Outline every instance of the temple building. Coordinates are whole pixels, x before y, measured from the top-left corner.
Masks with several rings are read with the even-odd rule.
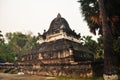
[[[78,71],[75,73],[79,73],[79,76],[82,73],[87,73],[91,74],[92,72],[91,63],[94,58],[92,52],[86,47],[81,44],[80,37],[81,39],[80,33],[78,34],[73,30],[71,30],[67,21],[59,14],[58,14],[56,18],[52,20],[52,21],[48,30],[47,32],[45,29],[43,34],[39,34],[39,41],[38,39],[39,44],[40,45],[38,45],[32,49],[30,53],[23,55],[22,56],[18,58],[18,64],[25,65],[29,65],[30,67],[27,66],[26,71],[24,72],[29,73],[33,73],[40,74],[40,73],[43,69],[45,72],[45,70],[53,72],[54,70],[54,73],[59,74],[60,72],[69,73],[71,74],[72,71],[70,70]]]

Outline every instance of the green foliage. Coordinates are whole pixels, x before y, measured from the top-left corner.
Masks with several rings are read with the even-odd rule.
[[[24,54],[29,52],[29,50],[31,50],[33,46],[35,46],[36,43],[37,45],[36,41],[37,43],[37,38],[35,36],[31,36],[30,34],[27,35],[20,32],[16,32],[12,33],[7,33],[6,36],[8,40],[8,46],[12,49],[10,50],[14,52],[14,54],[19,55]]]
[[[95,40],[94,39],[93,41],[91,36],[85,36],[87,37],[83,36],[84,45],[88,47],[92,52],[95,52],[96,51],[97,43]]]
[[[19,33],[16,37],[16,42],[19,47],[22,48],[26,45],[27,38],[26,35],[20,33],[20,35]]]
[[[118,55],[116,56],[120,57],[120,38],[113,38],[113,47],[115,55]],[[97,52],[100,54],[98,55],[103,57],[104,54],[103,49],[103,45],[102,36],[100,36],[97,40],[98,43],[98,47]]]
[[[12,74],[18,74],[18,70],[15,70],[10,73]]]
[[[114,44],[113,45],[115,53],[118,54],[120,53],[120,38],[115,38],[114,40]]]
[[[33,36],[32,37],[29,33],[28,35],[18,32],[10,33],[12,32],[8,33],[7,32],[6,37],[8,41],[8,43],[0,42],[0,62],[13,62],[15,60],[15,56],[18,55],[18,56],[25,53],[28,53],[32,48],[33,47],[37,45],[37,37]],[[0,36],[0,39],[3,39],[3,36]],[[2,35],[1,32],[0,35]]]
[[[82,39],[84,47],[85,46],[89,48],[89,49],[93,54],[95,58],[98,58],[103,57],[103,47],[101,43],[101,37],[100,39],[99,37],[97,42],[91,38],[93,37],[91,36],[83,36]]]
[[[4,54],[0,53],[0,62],[6,62],[6,59]]]
[[[10,52],[6,54],[6,60],[7,58],[6,62],[14,62],[15,58],[15,54]]]
[[[93,38],[90,36],[83,36],[82,40],[84,43],[84,45],[88,47],[94,54],[95,58],[100,58],[100,57],[104,58],[103,44],[102,36],[100,36],[97,40],[97,42],[91,39]],[[119,56],[120,56],[119,51],[120,53],[120,38],[113,38],[113,45],[114,53],[118,55]]]
[[[14,53],[11,52],[9,47],[5,44],[3,45],[1,45],[0,48],[0,62],[13,62],[15,57]]]

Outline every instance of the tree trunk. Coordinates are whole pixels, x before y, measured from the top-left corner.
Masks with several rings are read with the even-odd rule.
[[[99,5],[100,13],[102,19],[102,23],[103,37],[104,52],[104,76],[105,74],[104,78],[108,77],[107,78],[107,79],[104,80],[113,80],[109,78],[112,78],[110,76],[114,75],[116,78],[117,77],[117,78],[114,80],[118,80],[116,79],[119,77],[116,76],[117,72],[116,68],[115,70],[114,62],[114,58],[113,43],[112,34],[110,30],[110,28],[107,21],[107,18],[104,6],[103,0],[98,0]]]

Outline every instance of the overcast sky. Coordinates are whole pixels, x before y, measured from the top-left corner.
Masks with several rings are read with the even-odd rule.
[[[37,35],[38,32],[43,33],[44,29],[48,30],[49,27],[52,20],[56,17],[58,13],[60,13],[62,17],[66,19],[69,24],[70,28],[75,30],[75,32],[80,33],[81,33],[82,37],[84,34],[85,36],[90,35],[92,35],[89,31],[87,24],[83,19],[83,18],[80,11],[80,4],[76,1],[78,0],[0,0],[0,30],[2,30],[2,33],[13,32],[19,31],[20,32],[27,33],[29,31],[33,32],[34,35]],[[96,38],[95,36],[94,38]]]

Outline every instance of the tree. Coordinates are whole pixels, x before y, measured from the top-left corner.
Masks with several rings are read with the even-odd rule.
[[[81,40],[83,41],[83,45],[89,48],[90,52],[91,50],[93,54],[95,57],[95,55],[97,48],[97,42],[93,40],[92,41],[92,36],[83,36]]]
[[[3,39],[2,31],[0,31],[0,62],[1,62],[5,61],[3,53],[4,49],[3,48],[4,45],[2,44],[4,44]]]
[[[21,51],[25,54],[26,54],[34,47],[38,44],[37,41],[37,37],[35,36],[29,35],[31,34],[26,34],[27,40],[26,44],[23,48],[23,51]]]
[[[107,75],[113,75],[117,74],[117,69],[116,71],[114,64],[115,64],[114,61],[114,57],[115,59],[114,54],[113,47],[112,42],[113,44],[112,39],[113,41],[112,37],[113,39],[112,34],[112,32],[111,34],[110,28],[107,21],[106,10],[105,12],[104,4],[102,0],[98,0],[100,10],[100,14],[102,19],[102,30],[103,28],[102,32],[103,31],[102,35],[103,33],[103,38],[104,52],[104,74]]]
[[[11,51],[10,50],[9,46],[7,44],[3,44],[5,45],[0,46],[0,62],[13,62],[15,60],[15,56],[13,52]]]
[[[11,33],[6,33],[6,37],[8,41],[8,45],[10,48],[12,52],[14,52],[15,55],[18,55],[20,52],[21,48],[19,44],[17,43],[20,39],[18,38],[21,36],[18,36],[23,34],[19,32],[13,33],[9,32]]]
[[[27,39],[26,35],[20,33],[20,35],[19,33],[16,37],[16,40],[17,44],[20,48],[21,50],[26,44]]]
[[[95,34],[96,34],[96,30],[99,29],[99,35],[100,33],[103,37],[104,51],[104,74],[108,75],[112,75],[118,73],[115,71],[117,71],[114,66],[115,62],[114,61],[115,57],[113,56],[115,56],[112,45],[113,44],[112,39],[113,41],[112,37],[113,39],[112,35],[113,36],[117,38],[119,38],[120,34],[120,13],[119,9],[120,1],[118,0],[104,0],[104,2],[100,2],[103,0],[98,0],[98,1],[94,0],[79,0],[79,1],[81,4],[82,13],[85,17],[85,19],[87,22],[91,32]],[[98,2],[99,2],[99,6],[98,7]],[[105,8],[104,6],[105,4]]]
[[[103,58],[103,53],[102,55],[103,51],[103,45],[101,44],[102,42],[101,38],[98,38],[97,42],[91,38],[93,37],[91,36],[83,36],[81,40],[82,40],[84,46],[88,47],[89,49],[93,54],[95,59]]]
[[[87,23],[90,29],[90,32],[94,33],[95,35],[96,33],[96,31],[99,30],[99,34],[102,34],[102,26],[101,22],[102,24],[102,20],[101,18],[99,9],[98,2],[97,0],[80,0],[77,2],[80,2],[81,6],[81,11],[84,17],[84,20],[88,22]],[[107,19],[107,21],[109,25],[110,29],[112,33],[112,35],[116,36],[116,37],[120,36],[120,26],[119,28],[120,24],[120,9],[119,11],[120,7],[119,9],[120,1],[118,0],[113,0],[115,1],[111,0],[104,0],[105,7]]]
[[[2,33],[2,31],[0,31],[0,45],[4,44],[4,39]]]
[[[97,49],[97,55],[103,58],[104,58],[104,54],[103,45],[103,40],[101,35],[97,40],[97,46],[98,44]]]
[[[14,54],[19,55],[28,53],[32,48],[33,47],[34,47],[37,42],[37,38],[35,36],[31,36],[30,34],[27,35],[20,32],[15,32],[13,33],[9,32],[11,33],[6,33],[6,37],[8,40],[8,46],[12,49],[10,50],[14,52]]]
[[[8,46],[4,41],[4,39],[2,33],[0,33],[0,62],[13,62],[14,60],[14,54],[10,51],[10,47],[8,47]],[[0,32],[1,32],[1,31],[0,30]]]

